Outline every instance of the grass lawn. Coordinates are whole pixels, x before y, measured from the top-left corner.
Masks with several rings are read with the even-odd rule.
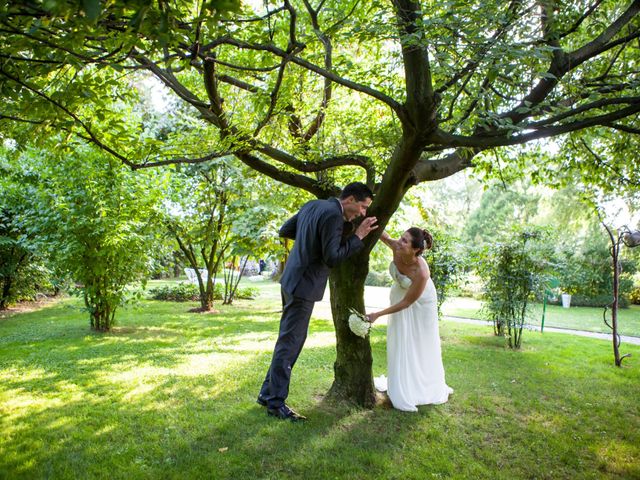
[[[616,369],[609,342],[560,334],[525,332],[522,351],[512,352],[485,327],[443,321],[440,325],[447,381],[456,391],[447,404],[421,407],[418,413],[404,413],[381,406],[371,411],[332,405],[322,399],[332,382],[335,339],[331,321],[312,319],[309,338],[293,374],[290,404],[310,418],[304,425],[270,419],[254,400],[269,363],[279,319],[278,287],[263,284],[265,297],[219,308],[216,314],[187,313],[195,305],[145,301],[118,313],[119,326],[110,334],[90,333],[87,318],[73,298],[37,311],[0,318],[0,479],[201,479],[407,479],[460,478],[477,479],[640,478],[640,347],[624,345],[624,352],[634,354]],[[385,373],[385,325],[376,325],[372,334],[375,374]]]
[[[556,305],[546,305],[544,326],[608,333],[612,332],[605,324],[603,320],[603,308],[575,307],[566,308]],[[460,297],[454,297],[446,300],[442,309],[444,315],[455,316],[476,319],[482,319],[480,311],[483,302],[472,298]],[[628,308],[618,310],[618,329],[620,334],[640,337],[640,305],[632,305]],[[532,304],[529,323],[536,325],[541,325],[543,308],[542,304]],[[610,309],[606,318],[610,321]]]

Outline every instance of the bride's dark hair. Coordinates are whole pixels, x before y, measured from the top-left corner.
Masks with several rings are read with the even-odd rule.
[[[412,240],[411,244],[413,248],[420,249],[416,252],[416,256],[421,255],[424,251],[432,248],[433,243],[433,239],[431,234],[426,230],[420,229],[416,227],[412,227],[407,230],[411,236]]]

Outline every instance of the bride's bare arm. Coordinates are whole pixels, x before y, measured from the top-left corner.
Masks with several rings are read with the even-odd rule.
[[[426,286],[427,281],[429,277],[428,275],[421,275],[414,280],[401,301],[378,312],[368,314],[367,317],[372,324],[378,317],[400,311],[408,307],[416,301],[420,297]]]
[[[383,231],[381,235],[380,240],[385,244],[392,249],[395,249],[397,244],[397,240],[392,239],[389,234],[385,231]]]

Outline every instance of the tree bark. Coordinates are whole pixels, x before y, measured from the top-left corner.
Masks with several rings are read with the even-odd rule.
[[[330,285],[332,316],[336,332],[336,360],[334,364],[334,382],[328,393],[329,398],[351,402],[361,406],[371,408],[375,403],[375,393],[372,376],[372,354],[369,338],[360,338],[351,332],[348,325],[349,308],[353,308],[360,312],[365,312],[364,299],[364,285],[368,270],[368,253],[362,252],[333,268],[330,278]]]
[[[9,296],[12,284],[12,278],[8,275],[3,281],[2,295],[0,297],[0,310],[4,310],[8,308]]]

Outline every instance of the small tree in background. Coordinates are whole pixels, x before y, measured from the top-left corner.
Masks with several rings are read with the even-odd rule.
[[[280,243],[278,234],[279,226],[282,222],[276,218],[274,210],[281,210],[273,205],[266,204],[260,196],[260,191],[254,192],[256,199],[246,198],[242,199],[245,208],[238,208],[238,213],[231,230],[231,242],[230,257],[234,265],[238,257],[242,259],[240,265],[240,270],[234,280],[234,269],[225,270],[225,284],[223,300],[223,304],[232,304],[238,291],[238,285],[248,259],[252,257],[258,260],[280,250]],[[249,206],[250,202],[254,205]]]
[[[224,158],[207,164],[191,166],[173,175],[169,193],[171,201],[165,205],[165,223],[170,234],[175,240],[186,262],[195,272],[200,293],[200,311],[210,311],[213,305],[216,276],[224,259],[224,254],[229,245],[228,238],[230,227],[230,204],[234,193],[234,189],[240,180],[231,175],[232,166]]]
[[[200,311],[210,311],[213,305],[216,278],[228,260],[235,265],[237,257],[258,257],[267,253],[277,239],[277,227],[271,222],[282,209],[273,203],[274,199],[280,199],[279,195],[264,196],[270,189],[265,178],[256,179],[257,175],[229,157],[213,160],[209,163],[190,166],[175,174],[169,187],[170,202],[165,202],[165,222],[187,263],[195,271],[200,293]],[[223,303],[231,303],[239,280],[233,270],[228,270],[225,274],[225,292]],[[200,267],[206,271],[206,275],[200,272]]]
[[[545,255],[537,241],[543,238],[541,231],[529,230],[514,230],[513,234],[503,242],[494,244],[483,250],[478,270],[484,284],[485,296],[484,315],[493,322],[494,333],[505,337],[510,348],[517,349],[521,347],[522,335],[531,299],[544,290],[544,272],[546,268]]]
[[[155,184],[156,175],[136,174],[91,148],[79,147],[74,151],[65,151],[53,162],[46,151],[27,151],[23,156],[23,165],[37,175],[37,181],[24,186],[25,197],[31,197],[33,206],[24,216],[25,228],[37,241],[39,247],[46,252],[56,270],[67,274],[74,281],[89,313],[91,329],[108,332],[114,324],[116,310],[127,301],[127,286],[133,282],[145,280],[151,264],[150,257],[154,250],[155,234],[155,209],[159,199],[159,190]]]
[[[23,236],[15,224],[15,215],[4,205],[0,205],[0,310],[6,309],[11,301],[16,297],[16,284],[21,273],[28,265],[32,256],[30,249],[25,245]]]
[[[467,269],[467,257],[456,250],[460,249],[456,238],[447,234],[446,230],[436,227],[427,228],[433,237],[433,245],[432,249],[425,252],[424,257],[430,269],[431,278],[434,283],[438,296],[438,312],[440,317],[442,316],[441,307],[452,291],[457,285],[462,275]]]

